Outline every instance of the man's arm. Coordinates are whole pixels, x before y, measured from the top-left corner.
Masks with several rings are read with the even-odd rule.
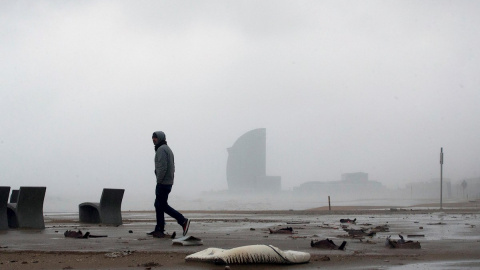
[[[157,152],[155,158],[155,166],[157,181],[158,183],[162,182],[165,176],[167,169],[168,165],[167,154],[166,152],[160,149]]]

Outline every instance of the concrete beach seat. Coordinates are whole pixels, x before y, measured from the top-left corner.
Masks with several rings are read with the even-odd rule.
[[[46,187],[20,187],[18,195],[17,203],[8,203],[7,216],[8,214],[8,224],[10,228],[22,228],[45,229],[44,221],[43,210],[43,205],[46,191]]]
[[[80,222],[85,223],[92,223],[96,224],[100,223],[110,225],[122,225],[121,205],[124,193],[124,189],[118,189],[104,188],[99,203],[89,202],[84,202],[79,205],[79,218]]]
[[[18,199],[19,190],[13,189],[15,190],[12,190],[10,197],[9,203],[17,203]]]
[[[7,208],[8,198],[10,191],[10,187],[6,186],[0,186],[0,230],[4,230],[8,229],[8,225]]]

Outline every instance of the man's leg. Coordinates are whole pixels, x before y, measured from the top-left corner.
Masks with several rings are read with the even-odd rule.
[[[171,190],[171,186],[162,185],[157,183],[156,188],[156,197],[154,205],[155,206],[157,223],[155,229],[155,231],[164,232],[165,222],[164,213],[165,213],[168,206],[167,199],[168,201],[168,196]]]
[[[190,220],[186,219],[182,214],[167,204],[169,203],[167,202],[164,210],[167,214],[175,219],[180,226],[182,226],[183,232],[184,237],[188,231],[190,223]],[[173,186],[170,186],[170,190],[171,192],[171,187]]]
[[[166,213],[173,218],[176,219],[176,220],[179,225],[183,225],[185,223],[186,219],[182,214],[170,206],[168,205],[168,201],[165,209],[165,213]]]

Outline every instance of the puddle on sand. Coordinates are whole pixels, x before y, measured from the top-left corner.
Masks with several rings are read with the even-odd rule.
[[[459,269],[480,269],[480,260],[469,260],[465,261],[445,261],[437,262],[421,263],[404,265],[400,266],[396,266],[387,268],[387,269],[392,270],[411,270],[415,269],[415,270],[438,269],[442,270]]]

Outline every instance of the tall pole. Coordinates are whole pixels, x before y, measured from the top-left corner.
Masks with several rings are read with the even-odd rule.
[[[443,184],[443,147],[441,148],[440,159],[440,166],[441,164],[440,173],[440,209],[444,209],[442,207],[442,203],[443,187],[442,182]]]

